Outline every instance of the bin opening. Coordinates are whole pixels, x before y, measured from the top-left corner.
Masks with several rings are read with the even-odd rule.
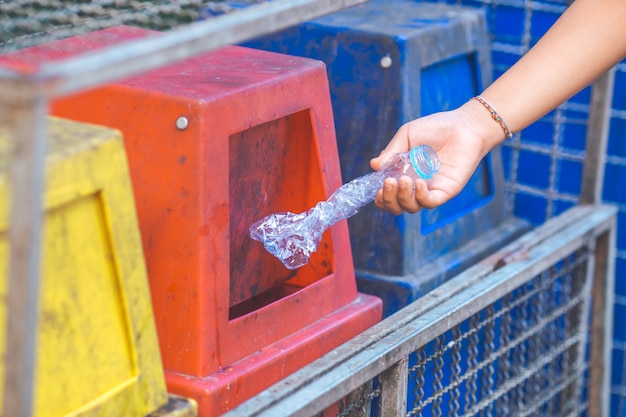
[[[333,245],[330,233],[325,233],[319,248],[306,266],[294,271],[288,270],[273,256],[265,251],[262,244],[249,238],[249,226],[260,217],[279,211],[302,212],[329,196],[323,173],[319,152],[315,144],[311,113],[308,109],[238,132],[229,137],[229,162],[230,286],[229,315],[231,319],[245,315],[296,292],[304,287],[320,280],[334,272]]]

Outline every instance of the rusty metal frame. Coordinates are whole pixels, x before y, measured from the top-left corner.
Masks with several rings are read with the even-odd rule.
[[[605,381],[610,372],[610,366],[603,354],[610,348],[611,328],[601,323],[612,323],[612,307],[605,282],[613,280],[614,243],[616,227],[616,209],[612,207],[587,205],[575,207],[523,236],[516,241],[464,272],[365,332],[226,414],[223,417],[248,416],[262,417],[313,416],[340,400],[379,375],[381,415],[385,417],[405,415],[406,409],[406,359],[411,353],[510,292],[529,281],[574,251],[586,247],[594,251],[588,272],[593,280],[593,289],[588,288],[586,303],[593,305],[592,325],[590,330],[593,347],[589,365],[590,373],[589,416],[608,416],[603,383],[593,386],[594,381]]]
[[[581,191],[579,200],[581,204],[600,204],[602,197],[605,163],[609,132],[611,109],[614,88],[615,68],[612,68],[597,79],[592,85],[586,140],[585,158]]]
[[[7,299],[7,347],[4,379],[4,416],[31,416],[33,411],[33,378],[35,366],[37,306],[40,271],[41,237],[43,223],[42,204],[44,185],[44,164],[47,130],[46,119],[48,100],[54,97],[82,90],[188,58],[194,55],[275,31],[348,7],[364,3],[368,0],[277,0],[260,4],[209,20],[189,24],[162,34],[52,63],[44,64],[33,74],[23,74],[0,68],[0,124],[8,126],[13,143],[12,159],[10,164],[9,252]]]
[[[589,375],[590,416],[608,416],[610,411],[610,371],[612,367],[612,349],[613,309],[615,294],[614,260],[613,256],[609,258],[600,257],[595,260],[596,269],[593,284],[594,299],[592,306],[592,319],[591,326],[594,336],[604,337],[603,343],[592,344]],[[586,139],[586,148],[580,199],[580,204],[600,204],[602,200],[606,154],[608,143],[612,101],[614,89],[615,68],[612,68],[597,79],[592,85],[592,89]],[[602,238],[597,241],[600,252],[615,252],[615,234]]]

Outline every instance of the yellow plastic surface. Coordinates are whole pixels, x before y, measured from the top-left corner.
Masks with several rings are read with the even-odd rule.
[[[120,133],[112,129],[49,117],[49,138],[46,164],[45,211],[42,249],[43,255],[40,294],[35,385],[35,417],[76,416],[143,416],[155,411],[168,402],[153,316],[148,284],[126,157]],[[0,300],[5,297],[8,253],[7,232],[7,179],[8,141],[7,132],[0,132],[0,263],[3,275],[0,281]],[[0,352],[4,359],[6,306],[0,303]],[[4,362],[1,362],[0,371],[4,375]]]

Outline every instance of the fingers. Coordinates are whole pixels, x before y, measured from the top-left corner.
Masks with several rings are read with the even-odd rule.
[[[445,192],[438,190],[429,190],[427,183],[423,180],[419,179],[414,181],[408,176],[403,176],[398,180],[391,178],[387,178],[384,183],[383,189],[379,190],[374,202],[377,207],[384,209],[395,215],[398,215],[404,212],[415,213],[419,211],[423,208],[434,208],[442,204],[449,199]]]
[[[415,180],[415,189],[413,198],[418,202],[420,208],[424,208],[431,209],[439,206],[446,202],[449,198],[445,192],[436,189],[430,190],[427,184],[424,180]]]
[[[398,215],[404,212],[415,213],[421,209],[421,206],[416,198],[416,191],[423,195],[421,184],[415,191],[414,184],[410,177],[404,176],[398,180],[391,178],[387,178],[384,183],[383,189],[378,191],[375,201],[375,205],[380,208],[388,211],[395,215]],[[428,194],[427,188],[425,193]],[[425,188],[425,183],[422,182]]]
[[[398,186],[398,182],[394,179],[386,179],[382,189],[378,191],[377,195],[374,202],[377,207],[388,211],[394,215],[398,215],[404,212],[404,209],[401,207],[397,198]]]

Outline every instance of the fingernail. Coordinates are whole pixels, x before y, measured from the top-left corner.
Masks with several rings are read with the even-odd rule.
[[[391,184],[385,184],[384,186],[385,190],[390,191],[394,188],[393,187]]]

